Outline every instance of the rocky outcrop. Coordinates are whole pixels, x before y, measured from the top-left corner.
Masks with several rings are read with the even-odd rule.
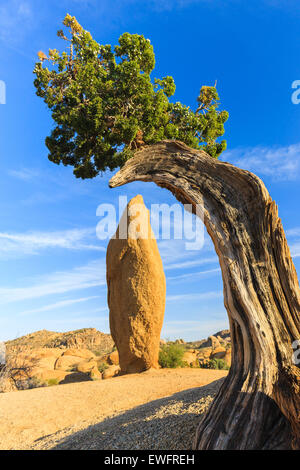
[[[119,355],[118,351],[114,351],[108,355],[107,362],[111,365],[118,365],[119,363]]]
[[[117,365],[111,365],[103,371],[102,376],[102,377],[104,380],[107,379],[114,377],[118,375],[120,371],[120,367]]]
[[[7,361],[4,370],[0,373],[0,391],[8,391],[7,384],[9,384],[9,389],[16,390],[21,390],[38,386],[50,385],[87,380],[94,380],[101,379],[102,375],[98,368],[98,359],[91,351],[84,349],[74,349],[46,348],[41,348],[33,350],[31,349],[17,351],[8,355]],[[4,379],[4,378],[7,385],[3,386]]]
[[[45,330],[41,330],[13,340],[5,342],[7,354],[19,348],[23,350],[35,350],[43,348],[53,349],[88,349],[100,355],[103,355],[112,351],[114,344],[111,335],[103,333],[94,328],[85,328],[77,330],[61,333]]]
[[[88,349],[93,351],[97,351],[100,355],[101,354],[111,351],[113,347],[113,341],[110,335],[103,333],[99,331],[95,328],[86,328],[74,331],[62,334],[54,339],[50,342],[48,342],[47,346],[60,347],[64,347],[70,349]]]
[[[202,343],[201,346],[203,348],[209,347],[213,349],[215,349],[221,346],[219,339],[216,336],[212,335],[213,336],[209,336],[207,340]]]
[[[225,358],[226,353],[226,349],[222,347],[217,347],[212,351],[211,358],[214,359],[221,359]]]
[[[150,225],[149,213],[144,204],[142,196],[138,195],[130,201],[123,215],[115,236],[110,240],[107,250],[107,270],[108,302],[110,313],[110,324],[111,334],[119,353],[122,373],[134,373],[158,367],[158,359],[160,336],[164,316],[166,289],[166,282],[161,259],[155,238]]]
[[[228,330],[222,330],[214,334],[215,337],[221,342],[229,342],[231,341],[230,330],[226,329]]]
[[[196,365],[198,364],[197,351],[195,350],[191,350],[184,352],[184,354],[182,360],[185,363],[190,366]]]

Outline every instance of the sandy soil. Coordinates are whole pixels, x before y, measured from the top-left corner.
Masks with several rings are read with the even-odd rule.
[[[227,375],[227,371],[196,369],[164,369],[156,371],[150,371],[140,374],[133,374],[100,381],[75,383],[15,392],[0,394],[0,449],[100,448],[126,449],[133,448],[154,448],[151,439],[154,422],[161,427],[164,422],[170,430],[170,417],[185,414],[189,424],[188,433],[194,432],[195,419],[199,420],[199,414],[206,410],[222,381],[218,380]],[[166,436],[163,425],[161,429],[162,441],[157,443],[158,448],[171,448],[171,440],[175,446],[175,436]],[[128,427],[130,422],[132,433],[127,432],[125,437],[119,431],[121,426]],[[190,442],[190,435],[187,433],[186,442]],[[181,438],[180,442],[184,446],[188,445]],[[118,434],[118,440],[114,443],[115,435]],[[168,399],[161,400],[164,396]]]

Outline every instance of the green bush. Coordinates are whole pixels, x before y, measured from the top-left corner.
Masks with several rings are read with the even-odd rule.
[[[53,378],[48,380],[47,380],[46,384],[47,386],[51,386],[58,385],[59,383],[58,379]]]
[[[100,373],[102,373],[110,366],[107,363],[103,362],[104,363],[100,363],[98,366],[98,369]]]
[[[171,343],[172,344],[167,344],[162,346],[160,351],[159,354],[159,363],[162,368],[173,368],[182,367],[184,366],[183,357],[185,350],[183,346],[179,344]]]
[[[91,350],[91,351],[95,356],[99,356],[98,357],[103,355],[103,352],[100,350]]]
[[[223,359],[216,359],[216,358],[200,365],[201,368],[212,369],[225,370],[229,370],[229,367]]]

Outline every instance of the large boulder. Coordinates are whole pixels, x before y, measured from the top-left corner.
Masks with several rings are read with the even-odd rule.
[[[90,378],[94,380],[102,378],[102,374],[100,372],[98,368],[97,361],[93,359],[89,359],[91,360],[87,360],[80,362],[77,366],[77,371],[86,374],[88,374]]]
[[[103,371],[102,376],[103,379],[106,379],[114,377],[119,374],[120,370],[120,367],[117,365],[111,365]]]
[[[48,370],[44,368],[40,368],[42,369],[36,369],[33,374],[33,378],[34,376],[39,382],[47,384],[47,383],[51,381],[59,383],[62,382],[69,373],[65,371],[61,370]]]
[[[194,351],[185,351],[182,359],[184,363],[185,362],[189,365],[197,364],[198,363],[197,358],[197,353]]]
[[[57,360],[55,364],[55,370],[72,371],[77,370],[78,365],[82,362],[82,358],[77,356],[66,355],[64,355],[57,359]]]
[[[99,368],[97,366],[97,362],[96,361],[92,359],[93,360],[85,360],[79,363],[76,368],[78,372],[86,373],[90,373],[95,367]]]
[[[119,355],[118,351],[114,351],[112,352],[108,355],[107,362],[112,365],[118,365],[119,363]]]
[[[214,350],[221,346],[220,342],[216,337],[212,335],[213,336],[209,336],[209,337],[206,341],[201,344],[201,348],[205,348],[210,347]]]
[[[224,359],[224,358],[226,354],[226,349],[222,347],[218,347],[212,351],[211,358],[214,359]]]
[[[111,334],[119,353],[120,365],[122,373],[137,373],[151,368],[158,368],[158,360],[160,336],[164,316],[166,289],[166,282],[161,259],[155,238],[151,228],[149,212],[145,207],[142,196],[138,195],[130,201],[123,215],[115,236],[110,240],[107,250],[107,270],[108,302],[110,313],[110,324]]]
[[[102,373],[99,371],[97,366],[96,366],[90,371],[89,376],[92,380],[101,380],[102,378]]]
[[[65,356],[74,356],[79,357],[85,359],[90,359],[95,358],[95,356],[90,350],[86,349],[69,348],[62,354]]]

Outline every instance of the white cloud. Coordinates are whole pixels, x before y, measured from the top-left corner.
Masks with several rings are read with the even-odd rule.
[[[300,257],[300,242],[295,242],[297,243],[290,244],[290,249],[292,257],[296,258]]]
[[[180,240],[175,239],[167,240],[158,240],[158,246],[163,263],[165,269],[178,269],[200,265],[213,262],[213,260],[218,263],[218,259],[216,256],[207,258],[208,253],[210,254],[214,249],[213,244],[209,236],[205,235],[204,245],[201,249],[195,250],[186,250],[186,239]]]
[[[8,171],[8,174],[13,177],[19,179],[23,181],[29,181],[34,179],[40,177],[40,176],[37,170],[26,168],[21,168],[23,169],[15,170],[13,169]]]
[[[61,301],[47,305],[35,309],[24,311],[23,310],[22,315],[26,315],[31,314],[43,312],[50,311],[79,303],[85,302],[94,299],[101,297],[99,296],[89,296],[91,297],[87,297],[75,299],[70,299]]]
[[[30,2],[25,0],[22,1],[18,0],[5,0],[0,6],[0,39],[7,42],[12,43],[16,43],[19,39],[23,37],[24,33],[30,29],[33,23],[34,16],[32,10]]]
[[[175,302],[182,301],[203,300],[215,299],[224,297],[223,296],[223,292],[221,291],[210,291],[212,292],[200,293],[183,294],[175,295],[168,295],[166,298],[167,302],[168,302],[177,301]]]
[[[165,270],[182,269],[198,266],[205,264],[218,263],[218,259],[216,255],[215,257],[206,258],[202,258],[191,260],[174,263],[167,264],[164,268]]]
[[[0,232],[0,257],[15,257],[27,255],[37,255],[41,250],[57,248],[61,248],[71,250],[88,250],[105,251],[105,248],[97,244],[89,243],[88,240],[94,235],[95,239],[95,228],[86,228],[82,229],[73,229],[62,231],[45,232],[13,233]]]
[[[300,228],[298,227],[294,227],[296,228],[293,228],[285,230],[286,236],[289,237],[300,237]]]
[[[229,162],[238,166],[239,167],[261,175],[270,177],[274,180],[295,180],[299,179],[300,173],[300,143],[288,146],[278,147],[262,147],[244,148],[229,150],[222,154],[221,160]]]
[[[285,230],[286,237],[287,237],[292,257],[296,258],[300,257],[300,227],[296,227]]]
[[[216,269],[212,269],[203,271],[188,273],[176,276],[168,277],[167,278],[168,281],[174,281],[191,280],[191,279],[200,277],[204,276],[208,274],[215,274],[221,272],[221,269],[219,268],[214,268]]]
[[[75,268],[69,271],[58,271],[42,277],[40,276],[38,280],[34,279],[29,285],[21,287],[0,287],[0,303],[3,304],[11,302],[15,302],[47,296],[55,294],[56,295],[72,291],[76,291],[93,287],[106,286],[106,281],[105,277],[106,271],[105,260],[95,260],[83,266]]]

